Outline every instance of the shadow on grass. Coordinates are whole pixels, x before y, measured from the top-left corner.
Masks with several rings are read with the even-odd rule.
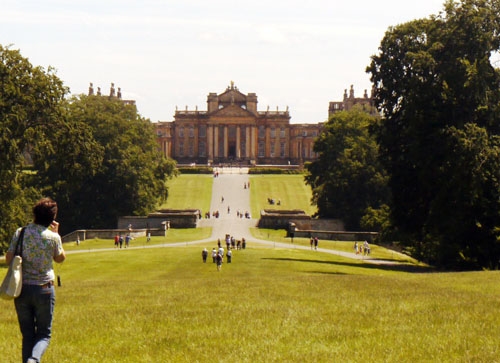
[[[281,258],[261,258],[264,260],[286,261],[297,262],[316,263],[340,266],[346,266],[348,267],[363,268],[381,270],[388,271],[392,271],[414,273],[428,273],[435,272],[435,269],[425,266],[420,266],[412,264],[399,262],[397,263],[372,263],[364,261],[365,262],[361,261],[361,263],[355,263],[335,261],[330,261],[307,259]]]

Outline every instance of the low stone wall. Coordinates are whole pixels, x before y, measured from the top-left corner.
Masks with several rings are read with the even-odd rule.
[[[345,229],[343,221],[338,219],[290,219],[289,223],[294,223],[296,230],[313,230],[334,231],[345,231]]]
[[[309,220],[312,218],[310,216],[306,215],[304,211],[300,210],[278,210],[266,209],[261,211],[261,214],[258,225],[259,228],[285,229],[287,228],[291,219],[296,220]]]
[[[158,210],[157,212],[151,213],[146,216],[125,216],[118,219],[118,229],[128,228],[129,225],[132,225],[132,229],[165,228],[163,227],[168,224],[172,228],[195,228],[200,215],[200,210],[196,209],[180,210],[166,210]]]

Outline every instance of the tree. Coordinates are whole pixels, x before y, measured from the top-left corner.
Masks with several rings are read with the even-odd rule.
[[[390,28],[386,33],[379,48],[379,54],[373,56],[368,70],[375,87],[375,103],[384,116],[378,131],[382,163],[389,174],[389,183],[392,194],[391,213],[392,222],[405,243],[412,247],[417,256],[441,266],[461,268],[475,268],[497,266],[500,255],[496,253],[487,258],[481,257],[477,247],[485,243],[493,251],[495,238],[493,230],[500,222],[484,204],[484,198],[458,198],[456,191],[469,191],[466,195],[498,195],[498,177],[490,169],[494,162],[492,157],[484,159],[483,154],[495,155],[497,146],[495,136],[500,130],[499,116],[500,84],[499,72],[491,65],[490,56],[500,47],[500,31],[499,2],[487,0],[446,1],[443,13]],[[478,229],[462,222],[466,219],[481,220],[487,216],[489,222]],[[468,143],[467,138],[482,140],[481,148],[458,147]],[[478,172],[474,177],[460,178],[471,170]],[[499,210],[497,198],[491,201]],[[481,191],[481,187],[487,187],[489,191]],[[461,164],[457,160],[469,161]],[[484,132],[484,137],[476,136]]]
[[[314,151],[319,154],[318,159],[305,166],[309,173],[305,178],[307,184],[311,185],[313,193],[313,202],[318,208],[318,215],[322,217],[342,219],[349,230],[359,230],[361,220],[368,208],[378,209],[388,201],[388,192],[386,175],[378,159],[378,146],[374,137],[370,134],[369,130],[376,122],[377,118],[368,114],[360,109],[354,108],[353,110],[340,112],[333,115],[314,144]]]
[[[35,198],[40,196],[39,191],[26,187],[25,180],[29,174],[23,172],[26,152],[30,146],[37,142],[42,142],[41,137],[51,124],[59,122],[61,106],[67,93],[67,89],[56,75],[53,67],[46,70],[41,67],[35,67],[25,58],[21,56],[20,52],[0,45],[0,197],[3,207],[0,211],[0,252],[6,248],[15,229],[26,222],[31,216],[30,208]]]
[[[128,105],[115,98],[82,95],[71,99],[67,110],[68,126],[58,134],[66,141],[51,148],[45,147],[42,158],[35,163],[39,176],[39,180],[57,197],[64,223],[60,224],[68,231],[80,228],[108,228],[115,225],[118,217],[124,215],[139,215],[149,213],[166,200],[168,194],[167,179],[175,174],[175,163],[163,157],[158,149],[153,126],[149,121],[139,116],[135,105]],[[54,180],[49,186],[48,180]]]

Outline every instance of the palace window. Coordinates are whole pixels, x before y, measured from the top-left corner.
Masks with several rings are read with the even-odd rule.
[[[280,145],[280,157],[285,157],[286,144],[285,142],[281,142]]]
[[[263,141],[259,141],[258,144],[258,157],[264,157],[265,155],[265,143]]]
[[[205,141],[200,141],[199,144],[199,156],[201,157],[205,157],[206,155],[206,145]]]
[[[270,157],[274,157],[275,155],[275,143],[271,143]]]
[[[198,129],[199,137],[206,137],[206,125],[199,125]]]
[[[194,155],[194,145],[191,141],[188,146],[189,149],[188,154],[189,152],[189,157],[193,157]]]
[[[245,141],[242,140],[240,144],[240,157],[244,158],[246,155],[246,145]]]
[[[180,127],[179,130],[179,137],[184,137],[184,127]]]
[[[280,138],[285,138],[286,136],[285,132],[285,128],[283,127],[281,127],[280,130]]]
[[[181,141],[179,143],[179,156],[182,157],[184,156],[184,143],[185,142]]]
[[[265,126],[259,126],[258,133],[258,137],[262,139],[265,138],[265,134],[266,130],[265,131]]]
[[[189,137],[192,138],[194,137],[194,127],[191,125],[189,128]]]
[[[275,138],[276,136],[276,129],[273,127],[272,127],[270,132],[270,136],[271,138]]]

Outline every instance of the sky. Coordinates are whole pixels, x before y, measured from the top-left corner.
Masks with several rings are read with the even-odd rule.
[[[35,66],[52,67],[73,95],[87,94],[90,82],[104,94],[109,94],[111,82],[122,89],[122,98],[135,100],[140,115],[153,121],[172,121],[176,109],[206,110],[208,93],[222,94],[232,81],[242,94],[257,93],[259,111],[289,109],[292,123],[319,123],[327,120],[329,101],[342,101],[344,90],[353,85],[356,97],[362,97],[365,89],[370,91],[371,83],[365,70],[389,27],[435,14],[443,10],[444,0],[423,0],[410,2],[398,0],[349,0],[255,0],[249,1],[227,0],[87,0],[83,1],[53,0],[0,0],[0,44],[17,50]]]

